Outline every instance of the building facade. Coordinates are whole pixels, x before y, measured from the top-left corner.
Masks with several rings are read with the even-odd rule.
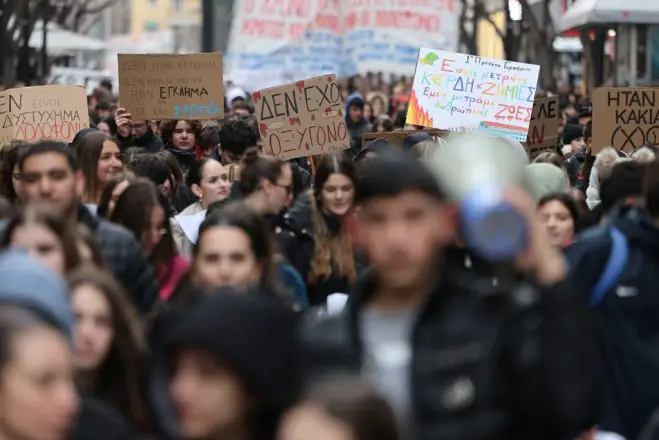
[[[201,0],[131,0],[131,7],[130,30],[133,35],[151,32],[161,31],[170,29],[185,34],[191,28],[197,28],[197,33],[201,23]]]

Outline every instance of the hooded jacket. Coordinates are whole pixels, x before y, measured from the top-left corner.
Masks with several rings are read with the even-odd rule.
[[[348,152],[353,159],[360,151],[362,147],[362,135],[370,131],[371,127],[367,120],[362,116],[359,122],[353,122],[350,117],[350,113],[349,109],[353,102],[357,100],[361,101],[363,106],[363,98],[358,94],[353,94],[346,101],[346,107],[345,120],[350,136],[350,147]]]
[[[597,154],[590,176],[588,188],[586,189],[587,202],[589,209],[594,209],[600,202],[600,197],[599,190],[601,182],[610,176],[613,168],[615,164],[625,160],[635,160],[642,163],[651,163],[655,158],[655,154],[651,149],[643,147],[637,149],[627,158],[626,154],[617,150],[612,147],[606,147]]]
[[[659,384],[655,378],[659,369],[659,323],[656,317],[659,313],[659,301],[657,291],[659,284],[659,232],[652,218],[642,209],[627,207],[610,215],[610,223],[625,235],[628,243],[629,255],[626,266],[616,283],[594,310],[599,349],[599,358],[592,361],[593,372],[597,372],[596,367],[601,366],[603,393],[601,418],[598,424],[601,430],[615,432],[629,439],[636,439],[652,413],[659,405]],[[568,250],[566,254],[578,283],[584,304],[601,276],[612,248],[610,235],[601,230],[590,230],[581,235]]]

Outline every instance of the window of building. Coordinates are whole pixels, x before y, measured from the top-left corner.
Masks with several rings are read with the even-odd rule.
[[[144,30],[147,32],[154,32],[158,30],[159,28],[159,26],[157,22],[153,21],[146,21],[144,25]]]
[[[182,0],[172,0],[172,6],[174,11],[180,11],[182,7]]]
[[[157,8],[158,4],[158,0],[148,0],[149,7],[152,8]]]
[[[648,26],[646,25],[637,25],[637,78],[641,79],[647,77],[648,71]]]

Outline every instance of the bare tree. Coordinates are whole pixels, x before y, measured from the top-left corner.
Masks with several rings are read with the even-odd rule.
[[[38,23],[50,22],[69,30],[78,31],[88,18],[97,16],[105,9],[112,6],[116,0],[0,0],[0,84],[7,86],[13,85],[16,79],[16,71],[21,49],[24,45],[24,41],[28,40]]]
[[[535,62],[541,66],[540,73],[540,84],[544,89],[557,90],[557,84],[553,68],[556,63],[556,54],[553,47],[553,44],[557,34],[550,11],[550,4],[551,0],[541,0],[542,12],[539,19],[534,13],[529,0],[519,0],[522,10],[524,20],[528,26],[530,43],[534,53]]]

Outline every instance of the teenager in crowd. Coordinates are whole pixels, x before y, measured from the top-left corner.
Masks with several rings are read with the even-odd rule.
[[[112,406],[134,425],[135,429],[144,434],[149,434],[149,425],[148,408],[144,400],[143,385],[147,351],[143,333],[137,313],[122,288],[108,272],[88,265],[82,267],[70,274],[69,279],[71,303],[76,319],[74,330],[74,363],[76,370],[76,382],[81,389]]]
[[[345,154],[324,155],[317,163],[313,189],[308,194],[299,198],[295,204],[284,216],[283,230],[278,235],[284,255],[307,283],[311,305],[319,305],[324,303],[328,295],[334,293],[348,293],[356,278],[356,266],[351,241],[344,227],[345,217],[350,214],[353,207],[356,193],[356,173],[354,164]]]

